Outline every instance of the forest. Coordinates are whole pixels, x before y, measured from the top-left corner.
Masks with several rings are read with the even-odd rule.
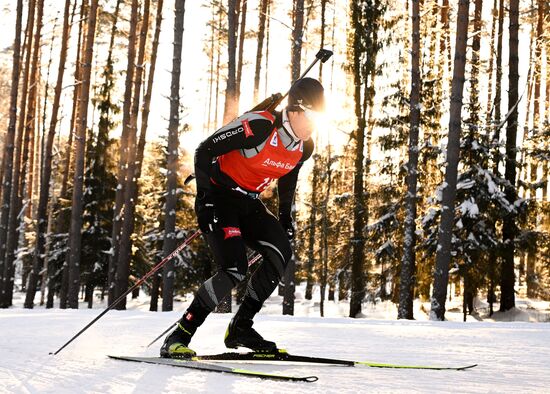
[[[205,240],[196,236],[195,183],[185,181],[193,171],[194,151],[201,140],[274,93],[285,93],[323,47],[335,54],[307,74],[323,82],[328,105],[314,137],[316,149],[301,171],[294,207],[297,235],[292,245],[294,255],[278,288],[282,314],[293,315],[296,287],[305,284],[305,300],[317,299],[322,317],[328,302],[348,303],[350,318],[366,316],[366,304],[389,301],[397,305],[397,319],[414,319],[413,301],[428,302],[430,320],[445,320],[447,299],[461,296],[463,315],[478,313],[477,300],[488,304],[487,315],[516,308],[516,297],[550,301],[550,197],[548,193],[550,146],[550,2],[546,0],[402,0],[292,0],[214,0],[165,2],[161,0],[11,0],[0,7],[4,36],[0,41],[0,307],[91,308],[96,303],[111,305],[136,284],[140,284],[113,307],[125,310],[129,299],[147,295],[150,311],[173,311],[174,301],[194,291],[217,270]],[[277,182],[261,195],[271,212],[277,212]],[[231,297],[238,305],[246,287],[236,287]],[[261,261],[250,250],[250,274]],[[217,311],[231,313],[232,300],[225,300]],[[162,268],[141,282],[162,261]],[[186,246],[166,261],[183,242]]]

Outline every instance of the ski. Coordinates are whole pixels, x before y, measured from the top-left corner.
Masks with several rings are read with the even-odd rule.
[[[196,360],[174,359],[169,358],[153,357],[114,356],[110,355],[108,357],[112,359],[135,362],[147,363],[151,364],[172,366],[211,372],[217,372],[243,376],[278,380],[304,382],[314,382],[318,380],[318,376],[308,376],[302,377],[268,373],[243,369],[233,368],[216,364],[211,364]]]
[[[200,355],[193,358],[196,361],[211,361],[215,362],[220,361],[257,362],[259,361],[268,362],[272,361],[279,362],[289,362],[323,364],[350,366],[363,366],[375,368],[415,369],[434,370],[454,370],[458,371],[465,370],[475,367],[478,364],[474,364],[463,366],[453,367],[422,365],[407,365],[382,363],[363,361],[354,361],[331,358],[325,358],[290,354],[285,349],[279,349],[275,352],[253,352],[243,353],[231,352],[209,355]]]

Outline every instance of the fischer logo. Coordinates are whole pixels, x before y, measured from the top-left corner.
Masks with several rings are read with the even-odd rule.
[[[244,131],[244,127],[239,127],[239,128],[231,130],[229,130],[220,134],[214,136],[212,140],[215,143],[219,142],[234,135],[241,133]]]
[[[280,161],[275,161],[269,158],[266,158],[262,164],[265,167],[270,167],[281,168],[287,170],[291,170],[296,166],[291,164]]]

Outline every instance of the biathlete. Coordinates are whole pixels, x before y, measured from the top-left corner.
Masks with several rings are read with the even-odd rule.
[[[314,129],[314,113],[324,110],[324,91],[320,82],[311,78],[302,78],[293,84],[288,95],[288,106],[280,112],[259,111],[246,113],[220,129],[201,143],[195,153],[195,173],[197,185],[195,208],[199,227],[213,253],[218,271],[199,288],[193,300],[174,330],[166,338],[160,350],[161,357],[182,358],[194,357],[195,352],[188,347],[195,332],[223,298],[227,296],[237,284],[245,279],[248,267],[246,245],[262,255],[263,261],[249,281],[243,301],[228,327],[224,341],[227,348],[245,347],[257,351],[276,351],[276,343],[264,339],[253,327],[253,319],[279,282],[292,255],[290,241],[294,236],[295,230],[291,214],[291,209],[299,172],[302,165],[312,154],[314,146],[311,136]],[[262,203],[259,196],[274,180],[278,180],[279,216],[275,217]]]

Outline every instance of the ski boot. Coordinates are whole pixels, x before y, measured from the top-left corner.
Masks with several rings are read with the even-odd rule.
[[[247,319],[234,317],[227,328],[224,340],[225,346],[228,348],[232,348],[243,347],[248,348],[256,352],[277,352],[277,347],[275,343],[264,339],[256,330],[252,328],[253,322],[251,319]]]
[[[180,358],[189,359],[196,356],[196,352],[188,347],[195,330],[189,330],[182,326],[179,322],[176,328],[171,334],[169,334],[166,338],[160,350],[160,356],[164,358]]]

